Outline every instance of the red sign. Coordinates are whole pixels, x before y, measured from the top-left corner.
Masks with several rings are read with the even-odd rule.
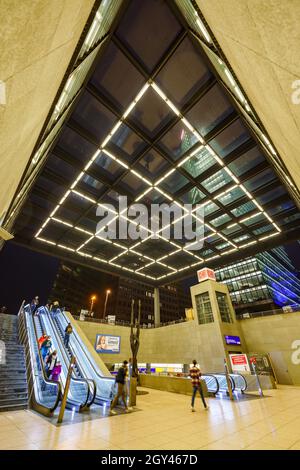
[[[256,364],[256,358],[254,357],[250,357],[250,363],[253,364],[251,363]]]
[[[215,272],[211,269],[207,268],[203,268],[203,269],[197,271],[198,281],[200,282],[204,281],[208,279],[213,280],[215,281],[216,279]]]
[[[232,366],[233,365],[247,365],[247,360],[246,355],[240,354],[238,355],[231,355]]]

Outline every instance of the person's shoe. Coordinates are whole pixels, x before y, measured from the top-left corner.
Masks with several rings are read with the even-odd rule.
[[[111,410],[109,411],[110,415],[115,415],[118,413],[114,410]]]
[[[194,407],[191,407],[191,411],[194,412],[196,411]]]
[[[134,411],[133,410],[133,406],[132,408],[131,406],[126,409],[130,412]]]
[[[205,408],[205,409],[207,412],[209,408],[208,404]]]
[[[125,413],[129,413],[131,410],[129,408],[125,408],[124,412],[125,410]]]

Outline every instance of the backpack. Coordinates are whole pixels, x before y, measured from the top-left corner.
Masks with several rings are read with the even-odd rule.
[[[125,373],[126,375],[125,370],[123,366],[119,368],[116,378],[116,382],[119,383],[124,384],[125,380]]]

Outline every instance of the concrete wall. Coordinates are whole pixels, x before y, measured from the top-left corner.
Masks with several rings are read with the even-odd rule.
[[[216,331],[213,324],[199,325],[195,320],[154,329],[147,329],[141,330],[140,339],[140,346],[138,357],[138,362],[165,363],[190,363],[194,358],[198,360],[203,371],[210,372],[223,370],[224,350],[220,341],[216,339]],[[242,352],[255,352],[270,353],[272,361],[280,383],[288,383],[300,385],[300,312],[244,320],[237,322],[241,334],[244,339],[246,345]],[[94,347],[96,334],[102,333],[121,336],[121,353],[116,355],[112,354],[101,354],[104,363],[120,362],[131,357],[130,342],[130,328],[125,327],[86,322],[78,322],[88,339]]]
[[[276,374],[278,375],[279,383],[290,383],[300,385],[300,312],[292,313],[243,320],[239,322],[245,338],[247,348],[249,352],[269,352],[271,357]]]

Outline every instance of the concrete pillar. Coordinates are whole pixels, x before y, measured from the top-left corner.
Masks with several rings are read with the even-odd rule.
[[[160,324],[160,300],[159,289],[160,288],[156,287],[154,289],[154,320],[155,326],[159,326]]]

